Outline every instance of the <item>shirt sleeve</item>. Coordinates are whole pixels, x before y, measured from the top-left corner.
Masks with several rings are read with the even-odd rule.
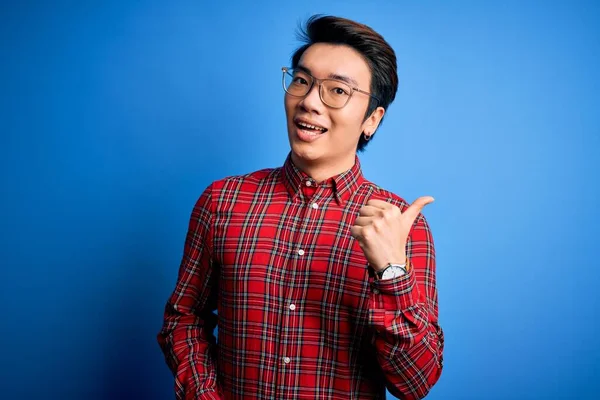
[[[438,305],[435,272],[435,252],[433,240],[429,227],[423,215],[419,214],[411,230],[406,244],[408,272],[403,276],[387,280],[373,280],[370,302],[370,324],[373,329],[373,341],[378,362],[384,374],[386,385],[391,394],[401,399],[419,399],[424,398],[440,377],[442,369],[444,338],[442,330],[438,322]]]
[[[182,259],[175,288],[165,306],[163,326],[157,337],[160,346],[165,356],[166,361],[175,378],[175,392],[177,400],[221,399],[218,393],[215,361],[216,341],[213,333],[218,319],[214,313],[218,288],[218,270],[213,263],[212,254],[213,217],[211,197],[211,185],[205,190],[196,203],[192,212],[186,237]]]

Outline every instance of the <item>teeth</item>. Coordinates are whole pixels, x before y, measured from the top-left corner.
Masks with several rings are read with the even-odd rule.
[[[308,124],[299,121],[298,124],[298,125],[309,128],[310,129],[323,131],[326,129],[322,128]]]

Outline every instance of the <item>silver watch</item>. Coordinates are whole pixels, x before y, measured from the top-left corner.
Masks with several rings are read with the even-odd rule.
[[[389,263],[383,270],[376,272],[377,276],[380,280],[386,280],[405,275],[407,272],[406,263],[402,264],[395,264]]]

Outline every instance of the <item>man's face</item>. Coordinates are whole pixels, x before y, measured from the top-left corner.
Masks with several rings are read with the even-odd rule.
[[[284,100],[287,120],[288,136],[292,152],[292,159],[295,164],[301,167],[325,165],[335,169],[338,165],[344,168],[350,168],[353,164],[358,142],[363,131],[370,133],[374,132],[385,111],[380,106],[370,117],[364,120],[370,99],[368,95],[356,91],[343,108],[335,109],[324,104],[320,99],[318,85],[316,81],[309,93],[304,97],[295,97],[286,93]],[[351,86],[370,92],[371,74],[367,63],[357,51],[348,46],[320,43],[310,46],[303,54],[297,65],[319,79],[338,77],[346,77]],[[298,123],[308,124],[327,129],[323,132],[303,128]]]

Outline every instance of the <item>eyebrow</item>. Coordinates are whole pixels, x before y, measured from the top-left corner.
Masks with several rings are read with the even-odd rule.
[[[354,85],[354,87],[358,87],[358,83],[353,78],[342,75],[331,73],[328,76],[329,79],[334,79],[343,81],[351,85]],[[312,73],[309,68],[306,67],[302,65],[298,65],[295,69],[301,70],[311,75],[312,75]]]

